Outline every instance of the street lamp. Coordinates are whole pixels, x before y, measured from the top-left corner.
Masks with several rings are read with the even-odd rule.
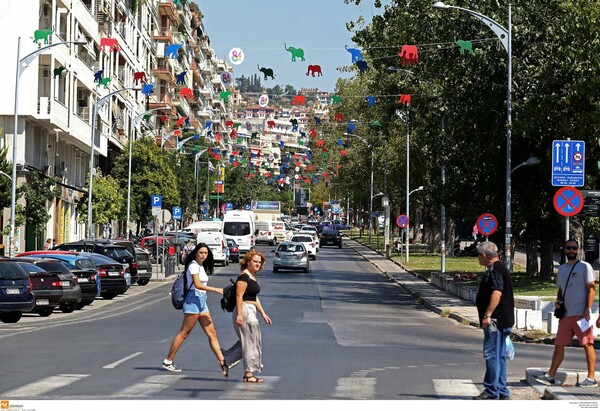
[[[522,166],[529,167],[537,165],[541,163],[541,161],[539,158],[532,156],[527,160],[518,165],[511,170],[511,174],[512,173]]]
[[[129,150],[128,173],[128,183],[127,206],[127,210],[126,233],[126,240],[129,241],[130,210],[131,188],[132,164],[132,144],[133,130],[132,130],[130,139],[129,144]],[[148,114],[155,111],[162,110],[170,110],[169,106],[164,107],[151,109],[133,118],[132,122],[134,129],[141,119]]]
[[[408,192],[407,196],[406,213],[407,216],[410,220],[409,209],[409,201],[410,195],[414,193],[415,192],[423,190],[424,188],[423,186],[419,186],[419,187],[409,192]],[[409,226],[407,225],[406,229],[405,227],[406,233],[406,246],[405,244],[406,250],[406,262],[410,261],[409,260]]]
[[[440,1],[433,3],[432,7],[438,9],[456,9],[464,11],[475,17],[489,26],[491,30],[495,33],[507,52],[508,54],[508,79],[507,102],[507,123],[506,146],[506,207],[505,250],[505,263],[509,271],[512,271],[511,246],[512,242],[511,225],[511,174],[512,170],[511,161],[511,130],[512,126],[511,111],[512,77],[512,42],[511,33],[512,29],[511,8],[511,3],[508,4],[508,29],[502,26],[492,19],[486,16],[471,10],[460,7],[447,5]]]
[[[372,224],[373,202],[373,181],[374,175],[373,177],[374,169],[374,149],[373,151],[374,144],[371,144],[365,138],[355,134],[344,133],[345,136],[353,137],[357,138],[368,146],[371,152],[371,164],[370,187],[370,191],[369,214],[369,243],[371,242],[372,234]],[[383,136],[379,141],[375,144],[377,144],[383,140]],[[383,193],[380,194],[383,195]]]
[[[90,160],[89,179],[88,202],[88,217],[86,238],[92,238],[92,198],[93,180],[94,160],[94,156],[96,120],[98,109],[104,105],[111,96],[126,90],[133,90],[137,91],[142,89],[135,87],[127,87],[112,92],[103,97],[95,102],[93,106],[93,114],[91,128],[91,143]]]
[[[71,41],[54,43],[38,49],[24,57],[20,59],[20,47],[21,37],[18,37],[17,50],[16,78],[15,83],[14,112],[13,145],[12,166],[11,209],[9,243],[9,257],[14,257],[14,242],[16,210],[16,195],[17,173],[17,140],[18,118],[19,81],[20,77],[24,71],[37,56],[49,48],[61,45],[71,44],[82,45],[87,44],[87,40],[83,37],[79,37],[75,41]]]

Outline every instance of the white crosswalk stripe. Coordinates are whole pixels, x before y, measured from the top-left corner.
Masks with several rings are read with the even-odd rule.
[[[261,399],[264,395],[266,391],[273,390],[275,384],[279,381],[280,377],[259,376],[264,379],[264,383],[247,383],[241,382],[237,384],[225,394],[219,398],[223,400],[252,400]]]
[[[57,389],[67,386],[90,376],[89,374],[60,374],[53,376],[47,377],[37,381],[0,394],[0,398],[11,398],[24,397],[31,398],[43,395]]]
[[[119,391],[114,395],[117,397],[149,397],[156,393],[164,390],[178,381],[186,377],[186,375],[180,374],[161,374],[159,375],[153,375],[146,378],[141,382],[129,386]]]
[[[335,389],[334,396],[336,398],[342,399],[363,400],[375,400],[375,389],[377,381],[377,378],[355,377],[351,377],[349,378],[339,378],[337,381],[337,385]]]
[[[474,396],[479,395],[479,391],[472,380],[464,379],[433,379],[433,383],[436,394],[440,399],[446,399],[461,400],[470,399]]]

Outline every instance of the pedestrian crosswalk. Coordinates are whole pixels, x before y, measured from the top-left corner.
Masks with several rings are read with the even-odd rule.
[[[203,387],[194,384],[194,388],[188,388],[186,382],[199,380],[198,376],[193,376],[183,373],[160,372],[145,377],[137,382],[131,382],[123,388],[115,392],[101,393],[101,386],[97,390],[97,394],[103,399],[145,399],[160,398],[195,399],[186,392],[203,390]],[[17,388],[4,391],[0,391],[0,398],[16,400],[21,399],[57,399],[68,400],[72,398],[82,398],[75,395],[62,395],[61,389],[90,380],[89,383],[94,383],[92,376],[88,374],[57,374],[57,375],[45,377]],[[277,393],[277,386],[283,379],[278,376],[261,376],[264,380],[264,384],[253,384],[224,380],[215,380],[210,384],[228,383],[217,390],[222,393],[209,399],[228,400],[267,400],[273,398],[273,393]],[[337,378],[334,390],[329,394],[319,399],[357,400],[378,400],[377,391],[378,378],[355,373],[347,377]],[[463,400],[468,399],[479,394],[479,390],[473,381],[468,379],[433,379],[431,388],[433,392],[430,398],[444,400]]]

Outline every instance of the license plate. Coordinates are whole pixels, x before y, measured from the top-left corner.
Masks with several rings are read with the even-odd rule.
[[[147,273],[148,271],[149,270],[143,269],[138,269],[138,273]]]
[[[9,288],[7,289],[6,290],[7,294],[13,295],[14,294],[19,294],[20,292],[21,291],[17,288]]]
[[[81,283],[88,283],[89,281],[89,279],[87,278],[78,278],[78,282]]]
[[[110,276],[118,276],[121,274],[117,271],[109,271],[108,274]]]
[[[37,299],[36,301],[36,305],[49,305],[49,300],[45,299]]]
[[[71,283],[68,281],[61,281],[61,286],[64,287],[70,288],[71,287]]]

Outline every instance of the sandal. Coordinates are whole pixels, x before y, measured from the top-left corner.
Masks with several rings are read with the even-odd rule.
[[[224,359],[220,362],[220,366],[222,373],[225,378],[228,378],[229,376],[228,372],[229,368],[227,364],[225,359]]]
[[[261,378],[257,378],[256,376],[252,375],[248,376],[244,375],[243,378],[243,382],[246,383],[264,383],[264,380]]]

